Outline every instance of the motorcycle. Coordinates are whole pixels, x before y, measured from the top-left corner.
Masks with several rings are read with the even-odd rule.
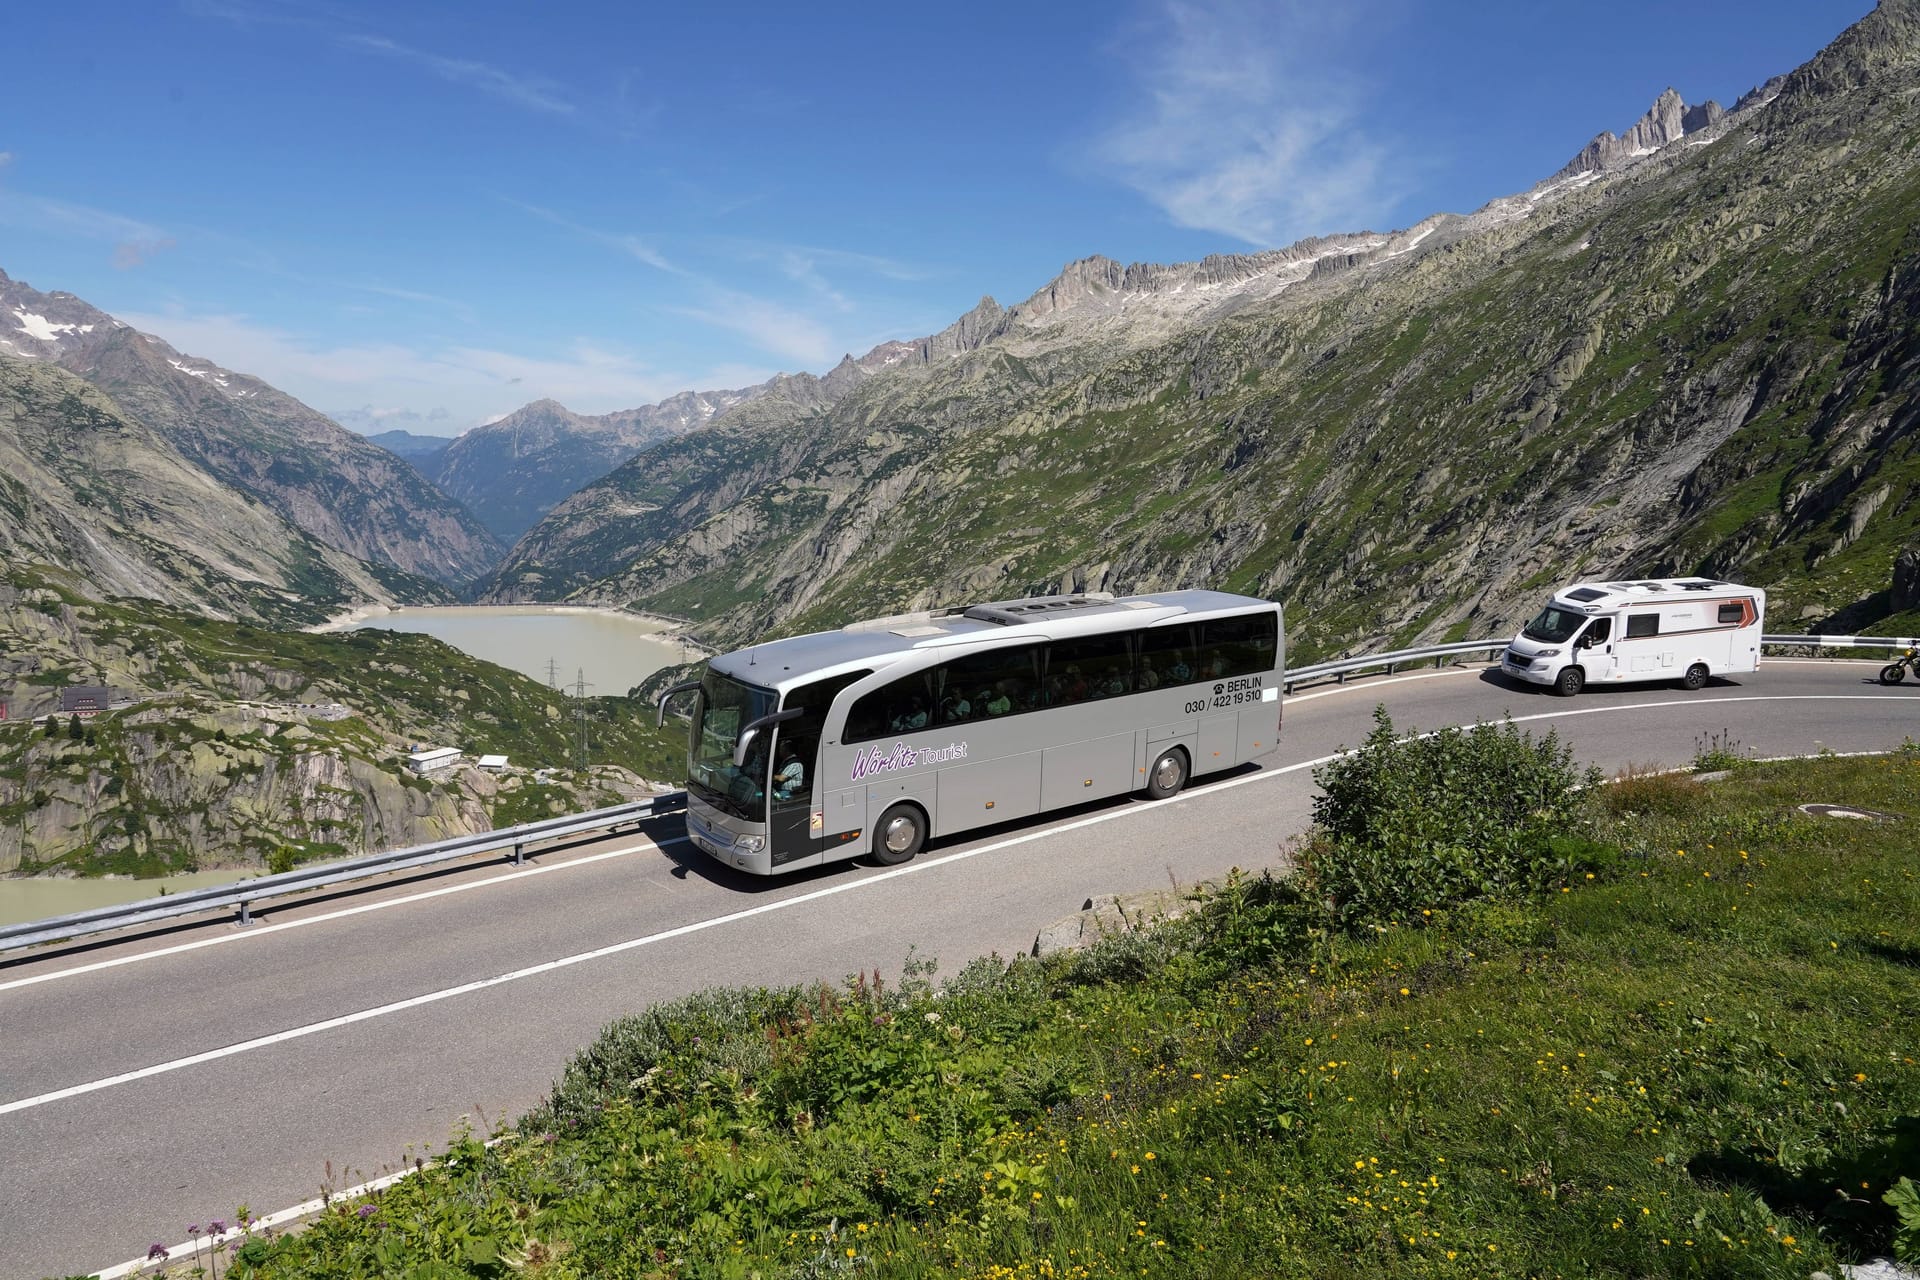
[[[1920,647],[1909,647],[1904,654],[1896,658],[1893,662],[1882,668],[1879,674],[1879,681],[1884,685],[1899,684],[1910,670],[1918,678],[1920,678]]]

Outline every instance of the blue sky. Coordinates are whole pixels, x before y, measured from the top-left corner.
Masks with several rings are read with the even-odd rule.
[[[1869,0],[1694,0],[1690,3],[1351,0],[1347,3],[1093,3],[852,6],[158,0],[148,4],[18,6],[6,19],[7,96],[0,118],[0,268],[40,289],[70,291],[191,353],[261,377],[358,427],[452,434],[544,395],[591,413],[828,366],[885,340],[937,332],[987,293],[1010,305],[1085,255],[1164,262],[1287,244],[1306,235],[1405,226],[1436,210],[1465,211],[1548,176],[1600,130],[1625,131],[1663,88],[1723,102],[1802,62],[1870,8]]]

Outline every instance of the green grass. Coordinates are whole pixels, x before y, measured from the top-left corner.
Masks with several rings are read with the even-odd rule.
[[[970,965],[937,995],[917,964],[897,989],[863,977],[836,989],[708,993],[617,1023],[569,1068],[551,1101],[489,1148],[463,1134],[446,1161],[366,1202],[338,1206],[300,1235],[251,1244],[236,1276],[974,1276],[1803,1276],[1890,1246],[1893,1214],[1879,1199],[1899,1174],[1920,1174],[1920,1080],[1911,1028],[1919,1022],[1920,754],[1893,757],[1748,767],[1719,785],[1677,777],[1630,779],[1585,801],[1584,823],[1617,852],[1537,894],[1437,904],[1414,925],[1340,932],[1289,887],[1264,880],[1233,883],[1186,919],[1075,956]],[[1904,814],[1888,825],[1809,819],[1794,807],[1818,799]]]

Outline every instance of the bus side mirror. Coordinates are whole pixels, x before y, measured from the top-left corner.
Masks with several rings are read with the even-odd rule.
[[[663,727],[666,706],[668,701],[684,693],[697,691],[701,686],[701,680],[690,680],[673,685],[662,693],[657,700],[657,712],[656,727]]]
[[[806,712],[801,708],[792,708],[761,717],[749,723],[741,729],[733,751],[733,764],[736,770],[744,766],[750,745],[761,730],[802,716]]]

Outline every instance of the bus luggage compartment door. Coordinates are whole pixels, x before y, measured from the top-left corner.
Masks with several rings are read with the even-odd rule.
[[[936,833],[944,834],[1033,814],[1039,811],[1042,761],[1040,752],[1030,752],[939,770],[937,786],[938,806],[934,820]]]
[[[1197,748],[1192,773],[1197,776],[1227,768],[1239,763],[1239,715],[1232,713],[1205,718],[1200,722]]]
[[[1135,733],[1130,732],[1046,749],[1043,754],[1041,781],[1041,807],[1048,810],[1121,794],[1135,788]]]

